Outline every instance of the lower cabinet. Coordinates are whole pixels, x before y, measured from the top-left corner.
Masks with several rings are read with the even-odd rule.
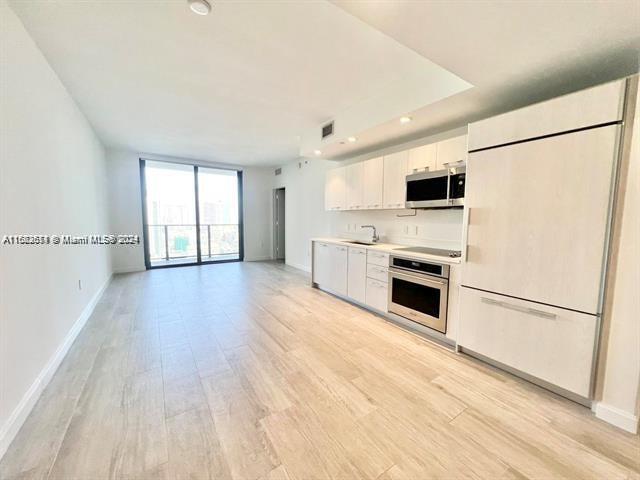
[[[590,397],[590,385],[597,320],[594,316],[468,288],[460,287],[460,322],[458,334],[458,345],[520,371],[583,397]]]
[[[347,295],[348,248],[346,246],[334,245],[329,245],[330,253],[330,257],[329,259],[331,275],[329,281],[329,289],[338,294],[343,295]]]
[[[330,255],[330,246],[328,243],[318,242],[313,242],[313,251],[312,280],[315,283],[321,286],[328,288],[331,274]]]
[[[348,265],[347,296],[361,303],[365,303],[366,293],[366,280],[367,264],[366,249],[349,247]]]
[[[347,295],[347,264],[348,258],[347,247],[323,242],[314,242],[313,249],[313,282],[328,290],[341,295]]]
[[[367,277],[366,282],[366,305],[372,308],[385,313],[388,311],[388,283]]]

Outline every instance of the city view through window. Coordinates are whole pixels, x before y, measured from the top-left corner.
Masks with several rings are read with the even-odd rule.
[[[194,263],[198,261],[198,244],[197,240],[195,174],[193,166],[160,162],[145,161],[147,233],[149,259],[152,266],[181,263]],[[238,180],[237,171],[198,167],[198,196],[201,262],[239,259],[239,231]]]

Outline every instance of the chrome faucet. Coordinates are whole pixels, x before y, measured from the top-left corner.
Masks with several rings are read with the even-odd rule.
[[[361,228],[372,228],[373,230],[373,231],[372,241],[375,243],[379,241],[379,237],[377,233],[376,227],[373,225],[362,225]]]

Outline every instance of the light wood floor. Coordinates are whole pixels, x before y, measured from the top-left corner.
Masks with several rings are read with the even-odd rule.
[[[307,276],[275,263],[236,263],[171,269],[116,277],[74,346],[1,463],[1,478],[102,479],[112,478],[133,479],[385,479],[470,478],[503,479],[544,478],[598,479],[639,478],[640,440],[594,418],[588,410],[531,385],[425,341],[376,316],[310,287]]]

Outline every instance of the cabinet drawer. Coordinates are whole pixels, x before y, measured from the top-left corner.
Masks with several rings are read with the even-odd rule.
[[[381,282],[367,277],[366,292],[366,304],[372,308],[385,313],[388,311],[388,287],[387,283]]]
[[[387,267],[388,267],[389,263],[389,254],[380,252],[373,251],[369,250],[367,256],[367,263]]]
[[[388,283],[388,271],[387,267],[382,267],[378,265],[368,264],[367,267],[367,277],[377,280],[384,283]]]
[[[462,287],[460,291],[460,320],[458,340],[459,345],[503,364],[584,397],[589,397],[597,317],[581,313]]]

